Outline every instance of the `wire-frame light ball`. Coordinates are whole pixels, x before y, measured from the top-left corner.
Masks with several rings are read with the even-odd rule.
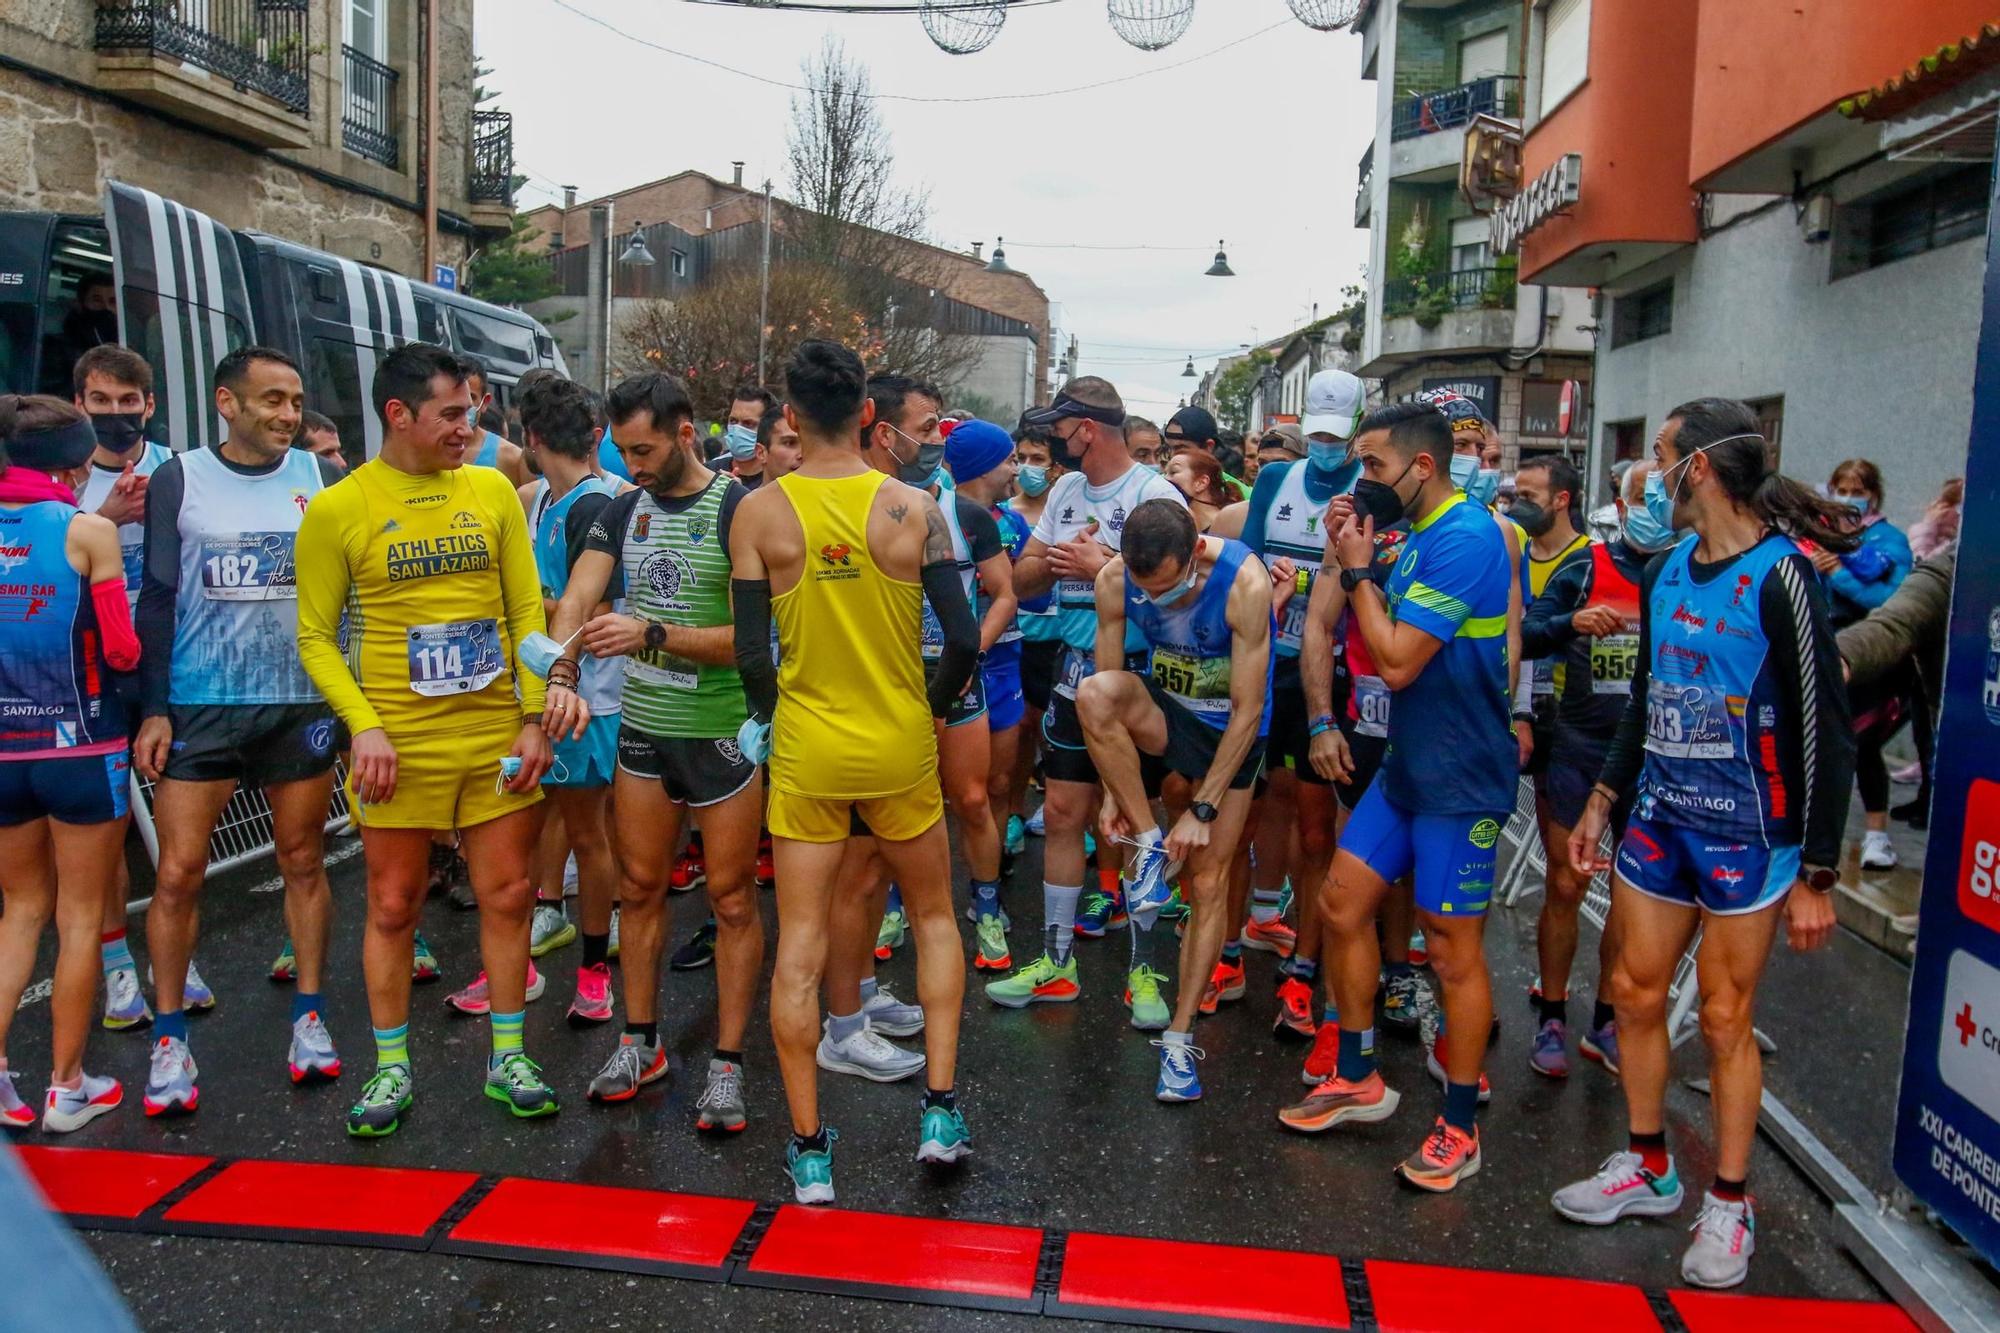
[[[1109,22],[1118,35],[1129,44],[1142,50],[1155,51],[1166,47],[1184,35],[1192,20],[1196,0],[1106,0]]]
[[[1364,0],[1286,0],[1292,12],[1306,26],[1322,31],[1334,31],[1352,24],[1363,6]]]
[[[922,0],[920,17],[925,30],[936,46],[951,54],[970,54],[982,50],[996,38],[1006,18],[1009,0]]]

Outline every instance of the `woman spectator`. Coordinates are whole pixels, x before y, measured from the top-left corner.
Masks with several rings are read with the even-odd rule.
[[[1222,508],[1234,502],[1235,497],[1223,481],[1223,468],[1214,456],[1200,450],[1188,449],[1175,454],[1166,468],[1165,476],[1187,499],[1199,531],[1206,533]]]
[[[1938,497],[1927,508],[1924,515],[1911,527],[1909,541],[1914,558],[1919,561],[1932,559],[1955,545],[1958,536],[1964,484],[1962,478],[1952,478],[1945,482]]]

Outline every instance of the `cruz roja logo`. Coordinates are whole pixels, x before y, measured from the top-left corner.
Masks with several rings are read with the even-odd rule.
[[[1979,1108],[1989,1118],[2000,1122],[2000,1033],[1992,1026],[2000,1012],[2000,970],[1964,949],[1953,950],[1948,962],[1937,1045],[1938,1070],[1944,1084]]]

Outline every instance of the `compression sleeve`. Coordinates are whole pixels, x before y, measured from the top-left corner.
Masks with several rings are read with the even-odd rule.
[[[1568,646],[1577,637],[1572,622],[1573,613],[1587,603],[1592,566],[1588,560],[1566,562],[1551,577],[1542,594],[1524,611],[1522,627],[1522,657],[1526,660],[1546,657]]]
[[[497,493],[486,500],[492,512],[497,514],[497,538],[500,549],[500,576],[509,637],[515,648],[514,676],[523,716],[539,716],[544,710],[546,681],[519,666],[518,647],[530,633],[547,633],[547,620],[541,596],[541,583],[525,514],[504,474],[489,469],[490,483],[485,474],[473,473],[476,484],[488,486]]]
[[[942,561],[924,566],[921,573],[923,591],[941,627],[944,647],[928,694],[933,717],[943,718],[970,680],[978,665],[979,629],[954,562]],[[739,660],[742,655],[742,640],[739,633]]]
[[[1838,863],[1855,770],[1855,748],[1838,650],[1825,597],[1810,565],[1801,555],[1789,555],[1775,566],[1760,590],[1760,614],[1770,646],[1770,668],[1797,721],[1795,753],[1780,756],[1782,770],[1803,795],[1801,856],[1808,865],[1831,866]]]
[[[176,627],[180,558],[178,517],[185,490],[184,468],[178,456],[156,468],[148,484],[145,517],[145,554],[137,612],[142,717],[165,716],[168,712],[172,650]]]
[[[731,579],[735,658],[750,711],[759,720],[769,721],[774,715],[778,699],[776,668],[772,660],[771,635],[771,586],[768,579],[751,580]]]
[[[141,645],[132,622],[130,604],[126,595],[123,579],[119,577],[91,584],[91,594],[106,662],[114,670],[124,672],[131,670],[142,661]]]
[[[1646,729],[1646,703],[1650,670],[1650,615],[1652,590],[1670,549],[1652,558],[1640,578],[1640,625],[1638,650],[1628,703],[1612,738],[1598,781],[1623,798],[1630,794],[1643,766]]]
[[[354,678],[339,644],[340,621],[351,585],[351,557],[347,545],[348,536],[366,526],[366,514],[359,487],[351,482],[322,491],[310,500],[295,539],[295,563],[298,598],[298,647],[300,662],[319,691],[353,736],[384,725]]]

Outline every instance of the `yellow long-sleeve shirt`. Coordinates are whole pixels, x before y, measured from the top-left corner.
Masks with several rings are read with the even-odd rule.
[[[422,476],[402,473],[376,458],[312,498],[296,536],[299,657],[309,676],[352,734],[384,726],[393,739],[455,731],[508,714],[540,714],[545,682],[517,669],[516,646],[527,633],[546,630],[538,573],[522,507],[508,478],[494,469],[472,466]],[[340,639],[343,611],[347,618],[345,652]]]

